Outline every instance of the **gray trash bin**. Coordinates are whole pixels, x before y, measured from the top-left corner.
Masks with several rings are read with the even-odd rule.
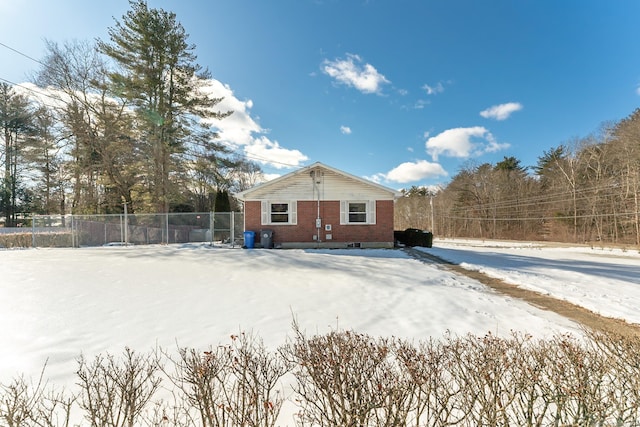
[[[273,230],[269,229],[264,229],[260,231],[260,242],[262,247],[265,248],[269,248],[267,249],[273,248]]]

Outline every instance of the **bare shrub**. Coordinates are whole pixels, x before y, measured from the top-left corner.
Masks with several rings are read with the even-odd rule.
[[[638,425],[640,418],[640,336],[630,337],[611,332],[601,332],[585,331],[589,339],[589,345],[592,346],[593,353],[608,368],[603,391],[604,400],[608,406],[608,421],[613,425]]]
[[[416,426],[579,426],[640,425],[640,337],[626,337],[611,333],[585,331],[580,338],[565,334],[535,341],[530,335],[514,333],[505,339],[493,335],[456,337],[449,335],[440,340],[432,339],[415,344],[395,338],[377,338],[351,331],[333,331],[324,335],[306,337],[294,322],[294,339],[276,352],[269,352],[258,337],[242,333],[231,336],[230,344],[211,347],[206,351],[182,348],[176,356],[161,350],[140,356],[127,348],[120,358],[100,355],[88,363],[82,355],[78,360],[79,395],[67,395],[47,387],[42,374],[35,384],[19,376],[6,385],[0,384],[0,427],[70,427],[73,409],[79,410],[91,427],[171,426],[176,427],[274,427],[286,398],[281,388],[285,374],[292,373],[293,398],[300,409],[295,421],[298,426]],[[162,372],[170,379],[173,401],[152,400],[160,386]]]
[[[71,424],[72,410],[77,398],[75,395],[66,395],[64,390],[56,391],[50,388],[46,393],[41,396],[40,403],[35,409],[34,425],[41,427],[69,427]]]
[[[23,233],[0,234],[0,248],[4,247],[9,248],[24,248],[32,246],[33,237],[31,231],[32,230],[27,230]]]
[[[43,381],[45,368],[43,368],[37,383],[31,383],[23,376],[16,377],[7,385],[0,384],[0,424],[9,427],[35,426],[40,427],[66,427],[70,425],[71,409],[75,400],[75,396],[66,396],[64,390],[56,391],[51,388]]]
[[[172,362],[173,372],[165,371],[182,396],[181,401],[186,405],[184,416],[188,419],[198,419],[203,427],[230,426],[230,409],[226,403],[225,398],[225,385],[228,380],[229,370],[229,348],[220,346],[203,352],[193,349],[182,348],[178,350],[178,359],[172,358],[166,351],[162,353]],[[194,416],[192,408],[197,412]]]
[[[179,349],[179,359],[173,360],[174,372],[168,375],[181,392],[188,407],[183,412],[191,419],[199,418],[204,427],[233,426],[274,427],[284,401],[284,395],[277,387],[289,368],[279,354],[269,352],[257,337],[242,333],[231,336],[231,344],[210,349],[204,352],[199,352],[193,349]],[[194,409],[198,416],[189,415]]]
[[[551,340],[546,347],[546,362],[543,368],[543,374],[538,382],[541,388],[543,397],[549,410],[547,414],[548,421],[556,425],[600,425],[606,418],[607,407],[610,403],[606,401],[604,389],[606,374],[606,367],[601,358],[584,343],[569,335],[558,335]]]
[[[141,414],[157,390],[161,382],[158,372],[160,367],[158,358],[152,353],[142,355],[136,354],[133,350],[126,348],[120,360],[109,353],[105,356],[99,355],[90,364],[82,355],[78,359],[78,369],[77,374],[81,391],[79,398],[79,405],[84,412],[84,416],[91,426],[100,427],[132,427],[141,421]]]
[[[534,341],[531,336],[526,335],[513,337],[518,344],[520,351],[515,354],[512,367],[513,381],[519,391],[511,406],[511,419],[513,425],[542,427],[551,424],[548,420],[550,409],[554,404],[554,400],[549,393],[549,379],[547,373],[549,364],[555,351],[554,346],[545,340]]]
[[[298,419],[299,425],[364,426],[369,425],[383,426],[406,425],[413,402],[413,396],[410,375],[404,375],[392,353],[392,341],[385,339],[374,339],[370,336],[349,331],[334,331],[322,336],[315,336],[308,339],[294,323],[295,340],[287,346],[283,353],[289,362],[295,366],[294,375],[296,379],[294,390],[297,395],[297,402],[301,408]]]
[[[16,377],[9,385],[0,385],[1,398],[0,403],[0,418],[7,427],[18,427],[30,425],[35,414],[35,409],[38,404],[41,395],[40,384],[34,387],[30,387],[24,376]]]
[[[270,353],[265,347],[262,341],[253,336],[248,336],[243,333],[234,338],[231,346],[233,359],[232,370],[235,379],[230,401],[234,402],[237,409],[234,419],[237,425],[257,427],[259,426],[268,427],[274,426],[284,401],[283,391],[276,389],[282,377],[291,369],[279,353]]]
[[[452,360],[451,355],[460,353],[454,349],[458,347],[459,341],[450,341],[446,346],[443,342],[430,339],[425,342],[421,342],[418,347],[410,343],[402,342],[396,348],[396,356],[400,363],[401,369],[410,377],[410,384],[406,387],[412,395],[411,425],[422,426],[444,426],[458,424],[465,416],[460,405],[462,400],[463,390],[460,386],[459,382],[455,381],[449,370]]]
[[[147,407],[141,416],[141,424],[150,427],[190,427],[199,425],[196,419],[194,419],[188,409],[190,407],[182,402],[175,401],[171,404],[163,399],[152,403]]]
[[[380,404],[373,412],[373,425],[390,427],[411,424],[414,410],[419,394],[419,387],[414,381],[408,370],[404,369],[402,361],[397,355],[402,347],[408,343],[395,339],[377,339],[377,344],[381,356],[386,355],[383,361],[378,365],[373,378]],[[371,351],[375,351],[375,347],[371,347]]]
[[[518,348],[515,343],[499,338],[489,333],[482,337],[469,335],[458,341],[455,352],[451,351],[455,346],[449,346],[451,360],[450,365],[451,373],[459,387],[463,392],[464,399],[461,405],[461,413],[468,417],[467,425],[509,426],[509,408],[519,392],[518,386],[513,380],[512,370]]]

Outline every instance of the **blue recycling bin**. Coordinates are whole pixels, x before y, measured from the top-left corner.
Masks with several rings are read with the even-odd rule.
[[[244,247],[250,249],[254,248],[255,242],[255,232],[253,231],[245,231],[244,234]]]

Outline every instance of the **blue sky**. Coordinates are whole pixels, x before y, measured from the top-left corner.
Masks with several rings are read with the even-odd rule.
[[[267,174],[282,174],[317,161],[393,188],[446,183],[464,166],[502,160],[506,156],[516,156],[524,166],[533,166],[545,150],[597,131],[603,122],[621,120],[640,106],[640,1],[634,0],[341,0],[224,0],[194,1],[148,0],[149,6],[174,11],[196,47],[198,62],[212,72],[214,92],[226,96],[224,107],[237,112],[218,127],[224,140],[260,163]],[[92,2],[84,0],[0,0],[0,43],[38,59],[44,54],[44,39],[62,43],[72,40],[106,39],[108,28],[130,8],[127,0]],[[21,84],[39,65],[0,44],[0,79]]]

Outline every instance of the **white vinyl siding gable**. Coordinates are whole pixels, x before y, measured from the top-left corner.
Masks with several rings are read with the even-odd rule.
[[[347,200],[342,200],[340,203],[340,225],[360,225],[367,224],[372,225],[376,223],[376,200],[363,201]],[[362,212],[362,208],[364,208],[364,212]]]
[[[258,188],[248,191],[245,195],[245,200],[275,201],[279,200],[316,201],[319,194],[321,200],[332,200],[336,201],[345,200],[363,201],[374,200],[394,200],[394,194],[391,190],[387,191],[375,185],[353,179],[328,170],[324,170],[319,184],[315,184],[308,172],[290,176],[273,183],[269,182]]]

